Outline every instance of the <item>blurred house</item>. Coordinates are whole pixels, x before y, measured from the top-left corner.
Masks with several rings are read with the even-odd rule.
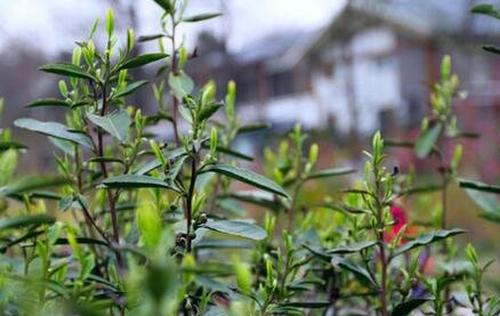
[[[200,57],[190,70],[200,82],[214,77],[221,84],[230,79],[235,79],[238,85],[238,101],[241,117],[247,121],[262,120],[272,123],[275,128],[287,128],[297,121],[310,128],[333,127],[342,134],[353,132],[364,134],[377,129],[411,128],[417,126],[427,106],[429,87],[438,79],[440,58],[445,54],[451,54],[454,59],[454,69],[461,77],[462,87],[469,92],[468,103],[476,105],[495,124],[499,117],[500,93],[500,60],[480,50],[480,44],[490,42],[494,34],[500,34],[500,23],[488,17],[474,17],[469,12],[471,1],[413,1],[351,0],[334,16],[329,24],[315,32],[293,32],[270,36],[239,52],[229,52],[221,41],[207,34],[200,36],[199,47]]]

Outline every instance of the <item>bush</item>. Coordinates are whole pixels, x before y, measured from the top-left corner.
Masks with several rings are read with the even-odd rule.
[[[498,208],[484,191],[498,193],[498,187],[458,178],[462,149],[458,144],[450,158],[440,147],[445,139],[470,135],[460,131],[451,106],[460,85],[448,57],[443,58],[440,81],[433,86],[431,113],[424,119],[419,139],[414,143],[390,143],[413,148],[421,159],[437,159],[440,184],[415,188],[411,177],[401,174],[397,167],[387,167],[384,138],[375,132],[360,179],[337,200],[326,196],[320,205],[300,204],[299,196],[305,184],[355,173],[352,168],[318,169],[318,145],[304,146],[307,137],[297,125],[275,151],[267,149],[265,169],[268,177],[237,166],[238,161],[253,159],[230,148],[237,137],[256,128],[240,124],[235,109],[236,83],[227,83],[225,100],[218,100],[216,83],[210,81],[198,90],[183,69],[194,55],[178,40],[178,25],[215,18],[217,13],[184,17],[184,1],[154,0],[163,10],[160,34],[139,38],[143,41],[159,40],[160,52],[134,56],[135,35],[128,30],[125,47],[119,49],[112,11],[108,12],[105,27],[107,42],[101,51],[92,39],[100,30],[96,22],[87,40],[78,42],[70,62],[44,65],[40,70],[65,77],[59,83],[60,98],[36,100],[29,107],[58,106],[66,111],[65,124],[25,118],[16,121],[15,126],[48,136],[55,149],[56,175],[12,179],[18,155],[27,148],[13,141],[9,130],[1,130],[0,199],[4,216],[0,220],[1,247],[0,268],[0,304],[4,315],[357,315],[407,315],[416,310],[435,315],[443,315],[464,307],[479,315],[498,315],[500,300],[485,290],[482,276],[491,262],[482,262],[471,244],[465,248],[465,258],[452,238],[467,232],[447,225],[446,195],[449,184],[458,180],[468,189],[481,206],[485,206],[484,217],[498,221]],[[160,67],[153,88],[158,111],[148,116],[126,102],[128,97],[151,82],[131,78],[130,70],[154,63]],[[442,205],[425,226],[412,223],[401,200],[404,196],[441,190]],[[245,214],[244,206],[253,205],[265,214],[261,227]],[[157,136],[151,132],[166,122],[172,127]],[[258,189],[235,191],[234,181]],[[170,41],[171,51],[164,49],[163,40]]]

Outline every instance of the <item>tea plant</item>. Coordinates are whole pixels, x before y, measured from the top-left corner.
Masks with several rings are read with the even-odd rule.
[[[47,136],[54,149],[55,175],[14,178],[18,155],[30,150],[12,139],[10,129],[0,129],[0,250],[0,307],[4,315],[337,315],[407,315],[417,310],[436,315],[449,313],[459,305],[455,295],[460,290],[469,298],[466,306],[479,315],[498,315],[499,301],[484,290],[484,272],[490,263],[481,263],[472,245],[466,248],[467,270],[428,269],[429,257],[447,263],[459,256],[451,238],[466,231],[450,227],[446,219],[446,194],[448,185],[458,177],[461,146],[457,146],[451,159],[439,148],[444,139],[460,136],[451,104],[458,87],[458,79],[451,74],[451,61],[446,57],[432,96],[432,113],[426,119],[415,148],[421,158],[438,156],[442,204],[438,226],[414,229],[399,201],[407,195],[420,192],[397,167],[389,165],[381,133],[374,134],[361,179],[340,198],[325,195],[319,203],[304,202],[305,187],[325,184],[356,172],[350,167],[320,169],[317,162],[320,148],[315,144],[307,145],[307,136],[297,124],[276,149],[265,149],[264,176],[239,166],[239,160],[252,162],[253,158],[232,148],[239,135],[260,129],[260,125],[242,125],[236,113],[236,82],[228,81],[222,101],[216,83],[210,80],[197,89],[185,66],[199,53],[190,50],[179,34],[179,25],[199,22],[219,16],[215,13],[186,16],[187,0],[155,0],[162,12],[159,33],[140,37],[139,42],[158,41],[159,51],[136,56],[133,48],[138,44],[133,30],[129,29],[122,43],[118,37],[112,10],[107,13],[103,29],[96,20],[87,38],[77,42],[70,62],[46,64],[39,70],[60,76],[58,97],[35,100],[28,108],[51,106],[65,112],[65,122],[46,121],[24,118],[14,121],[15,126]],[[152,113],[130,104],[128,97],[151,84],[157,109]],[[133,78],[131,69],[158,66],[157,74],[149,80]],[[246,208],[263,211],[262,228],[246,212]],[[103,30],[107,38],[102,48],[93,38]]]

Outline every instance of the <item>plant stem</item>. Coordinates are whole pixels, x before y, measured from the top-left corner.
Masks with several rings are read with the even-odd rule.
[[[186,198],[186,250],[189,254],[192,250],[192,240],[191,236],[192,218],[192,211],[193,201],[195,186],[197,175],[197,164],[196,153],[193,152],[193,156],[191,158],[191,177],[188,192]]]
[[[177,55],[176,42],[176,30],[177,24],[175,20],[175,16],[173,12],[171,15],[172,25],[172,33],[170,37],[171,41],[172,56],[171,63],[171,71],[173,75],[178,75],[179,71]],[[174,136],[177,147],[180,145],[180,139],[178,129],[178,115],[179,101],[176,96],[172,94],[173,109],[172,112],[172,121],[174,132]]]
[[[111,219],[113,234],[113,241],[119,246],[120,240],[119,229],[116,210],[115,205],[115,199],[112,190],[108,188],[106,192]],[[97,143],[98,156],[103,158],[104,154],[103,133],[101,129],[97,127],[98,145]],[[107,80],[102,86],[102,107],[100,113],[101,117],[106,114],[107,100]],[[124,263],[122,255],[119,251],[115,251],[116,256],[117,264],[119,270],[123,271],[124,267]],[[108,173],[106,165],[104,161],[101,161],[100,164],[101,171],[104,178],[108,178]]]
[[[388,316],[388,311],[386,295],[387,293],[387,268],[388,264],[385,251],[385,247],[383,239],[383,232],[379,232],[379,244],[381,263],[382,267],[381,276],[380,295],[380,299],[382,310],[382,315],[384,316]]]

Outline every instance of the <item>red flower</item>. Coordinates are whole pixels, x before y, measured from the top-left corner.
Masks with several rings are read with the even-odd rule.
[[[407,223],[407,218],[406,213],[403,209],[403,208],[395,204],[391,204],[390,211],[393,219],[395,223],[394,224],[390,229],[389,231],[384,232],[384,241],[388,243],[390,243],[397,236]]]

